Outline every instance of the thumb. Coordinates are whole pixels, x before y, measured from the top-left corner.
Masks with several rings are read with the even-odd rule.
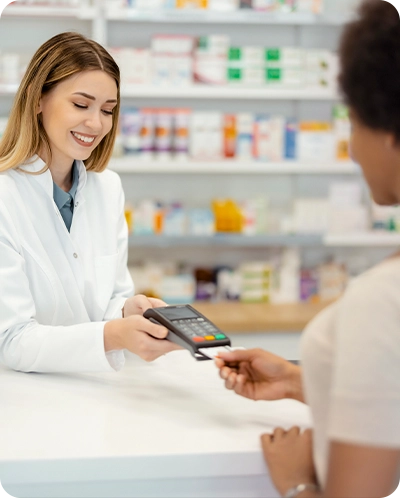
[[[229,362],[251,361],[255,356],[256,349],[247,350],[243,348],[239,348],[241,349],[236,349],[232,351],[222,351],[218,352],[218,357],[226,362],[231,363]]]
[[[140,309],[143,314],[146,310],[153,307],[152,304],[147,296],[139,294],[137,295],[135,295],[134,300],[135,300],[135,304],[139,310]]]

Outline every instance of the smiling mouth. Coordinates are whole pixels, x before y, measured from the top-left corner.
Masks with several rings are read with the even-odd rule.
[[[92,145],[96,137],[91,137],[82,135],[78,133],[72,131],[71,133],[76,140],[83,145],[89,146],[87,145]]]

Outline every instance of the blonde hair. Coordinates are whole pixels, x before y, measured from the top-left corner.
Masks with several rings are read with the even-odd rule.
[[[0,172],[15,168],[28,161],[43,149],[51,162],[51,152],[49,140],[37,111],[41,96],[52,90],[60,82],[79,72],[94,70],[100,70],[111,76],[116,82],[117,88],[117,103],[113,112],[113,123],[110,131],[93,151],[89,158],[84,161],[86,169],[90,171],[100,172],[105,169],[111,156],[117,131],[120,106],[120,73],[117,65],[109,53],[98,43],[74,32],[65,32],[52,37],[37,50],[30,62],[17,92],[6,128],[0,143]],[[39,173],[48,170],[47,166]]]

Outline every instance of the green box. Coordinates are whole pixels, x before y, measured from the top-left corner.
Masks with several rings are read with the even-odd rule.
[[[281,60],[281,50],[277,48],[278,49],[274,49],[270,48],[265,50],[265,60],[268,62],[280,62]]]
[[[229,49],[228,56],[228,60],[233,61],[238,61],[242,59],[242,49],[239,47],[230,47]]]
[[[276,82],[281,82],[282,80],[282,69],[280,68],[266,68],[265,73],[265,78],[267,82],[275,83]]]
[[[227,70],[227,77],[228,81],[241,81],[243,77],[242,70],[241,68],[233,67],[229,67]]]

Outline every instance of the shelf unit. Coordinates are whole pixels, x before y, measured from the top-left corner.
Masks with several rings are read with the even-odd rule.
[[[156,247],[160,248],[171,247],[228,247],[242,248],[285,247],[290,246],[311,247],[323,245],[323,236],[310,234],[302,235],[278,234],[271,234],[248,236],[240,234],[221,234],[210,236],[198,236],[194,235],[178,236],[154,235],[131,235],[129,241],[130,247]]]
[[[240,333],[251,330],[251,332],[298,332],[304,329],[308,322],[322,310],[328,306],[331,302],[315,303],[277,304],[256,303],[222,302],[213,303],[197,301],[193,305],[195,308],[206,316],[220,328],[225,331],[231,334]]]
[[[251,160],[247,161],[230,160],[222,161],[167,161],[161,160],[147,161],[141,160],[133,156],[126,156],[122,158],[113,158],[110,162],[109,168],[119,173],[140,174],[182,174],[186,175],[197,174],[266,174],[270,175],[301,174],[307,174],[330,175],[341,174],[352,175],[359,174],[360,170],[358,166],[351,162],[336,162],[328,163],[288,161],[276,162],[259,162]]]
[[[312,89],[286,88],[256,87],[249,87],[230,85],[212,85],[199,84],[194,85],[171,87],[160,87],[149,85],[121,86],[121,96],[124,98],[159,98],[182,99],[210,99],[214,100],[219,99],[230,100],[234,99],[253,100],[300,100],[335,101],[340,98],[339,94],[329,89],[322,89],[318,88]]]
[[[335,101],[340,98],[338,93],[325,89],[307,89],[303,90],[286,88],[246,87],[222,86],[201,85],[200,84],[181,87],[160,87],[149,85],[121,86],[121,97],[125,99],[142,98],[201,99],[218,100],[222,99],[227,100],[237,99],[250,100],[298,100]],[[19,85],[8,85],[0,84],[0,94],[12,96],[16,93]]]
[[[143,39],[145,30],[163,32],[186,30],[204,32],[208,24],[217,33],[237,30],[242,40],[249,36],[254,44],[256,30],[264,42],[276,25],[275,35],[290,28],[295,45],[319,48],[321,43],[327,49],[329,44],[326,40],[333,29],[338,33],[341,25],[351,19],[349,14],[328,14],[320,16],[302,14],[279,15],[248,11],[225,13],[219,12],[167,11],[155,13],[130,9],[118,10],[107,8],[107,2],[94,0],[95,6],[91,7],[85,2],[78,8],[53,8],[34,6],[8,6],[3,13],[4,21],[26,17],[37,23],[42,18],[56,18],[84,20],[91,23],[92,37],[105,46],[112,42],[129,45],[132,37],[144,46],[148,46],[148,40]],[[148,175],[156,175],[160,185],[169,175],[175,175],[183,182],[192,182],[193,175],[198,175],[194,182],[204,185],[206,181],[219,182],[231,197],[235,193],[229,189],[231,179],[244,185],[246,174],[258,183],[262,174],[271,182],[280,181],[281,175],[291,175],[290,180],[292,186],[306,175],[316,181],[316,189],[323,181],[330,182],[330,175],[360,176],[359,167],[350,162],[322,164],[321,162],[309,163],[283,161],[275,163],[248,161],[175,162],[169,161],[145,161],[128,156],[121,158],[112,158],[109,167],[119,173],[132,189],[138,178],[143,179],[138,188],[143,190]],[[191,101],[199,108],[204,102],[209,106],[241,106],[240,111],[259,108],[257,103],[262,103],[267,112],[270,104],[275,109],[289,102],[295,112],[301,113],[303,105],[310,109],[331,105],[340,99],[338,92],[326,89],[311,89],[195,85],[171,88],[148,85],[134,86],[123,86],[121,92],[124,104],[140,105],[143,101],[155,107],[166,104],[171,100],[177,105],[189,106]],[[400,246],[400,235],[388,233],[366,233],[362,234],[289,235],[279,234],[260,235],[255,237],[223,234],[211,237],[130,236],[130,247],[145,254],[148,247],[161,251],[165,248],[187,248],[187,252],[196,247],[212,249],[230,247],[245,252],[254,248],[294,246],[312,250],[334,249],[344,247],[367,248]],[[222,328],[230,332],[249,330],[257,331],[300,330],[325,304],[278,305],[229,303],[195,303],[196,307]],[[18,86],[0,86],[0,95],[4,100],[14,96]],[[128,27],[137,25],[141,38]],[[40,33],[37,40],[29,41],[30,45],[39,45]],[[307,111],[303,111],[303,119],[308,118]],[[274,182],[272,189],[278,188]]]
[[[180,11],[176,10],[162,10],[155,12],[130,8],[121,9],[109,7],[105,7],[105,18],[110,21],[142,22],[151,23],[193,23],[220,24],[279,25],[292,25],[297,26],[320,25],[341,25],[351,19],[351,15],[318,15],[310,13],[270,13],[247,10],[228,12],[219,11],[185,10]]]
[[[156,235],[131,235],[129,241],[130,247],[142,248],[213,247],[254,248],[283,247],[352,247],[356,248],[371,247],[391,248],[400,247],[400,234],[387,232],[363,232],[361,233],[331,234],[266,234],[258,235],[228,234],[218,234],[211,236],[200,236],[192,235],[178,236]]]
[[[8,5],[1,15],[5,17],[22,17],[37,18],[41,17],[48,18],[53,18],[57,17],[66,18],[73,18],[85,20],[93,20],[100,15],[98,8],[85,5],[78,7],[65,7],[67,6],[54,7],[38,5],[37,6],[31,5]]]

